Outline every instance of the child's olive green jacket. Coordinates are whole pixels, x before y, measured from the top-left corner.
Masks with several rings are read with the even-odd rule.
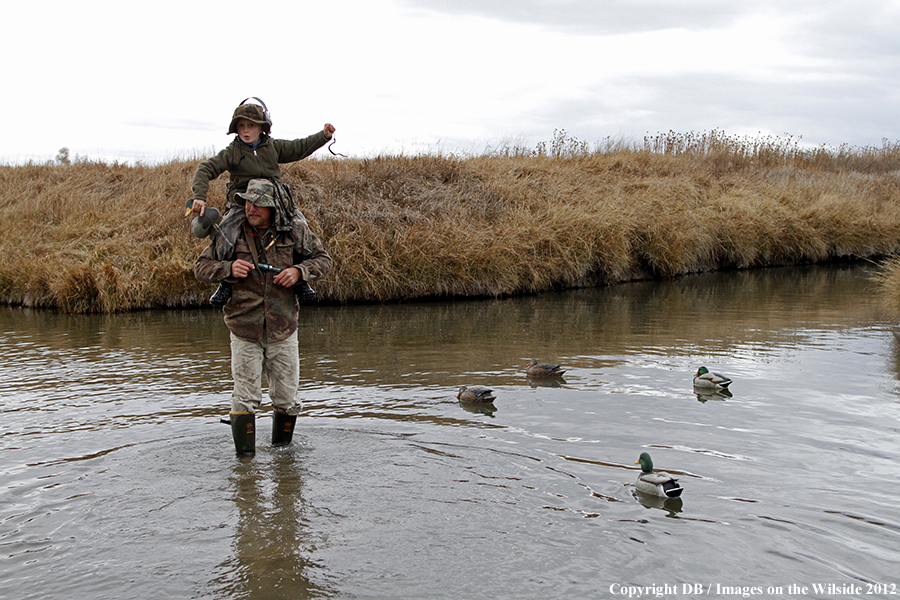
[[[228,204],[233,203],[233,193],[246,191],[248,182],[255,178],[280,179],[281,175],[280,163],[290,163],[307,157],[325,144],[328,140],[322,131],[302,139],[292,140],[276,139],[261,133],[261,142],[255,150],[237,138],[227,147],[211,158],[200,163],[194,175],[191,186],[193,198],[206,201],[210,182],[226,171],[230,173],[228,192]]]

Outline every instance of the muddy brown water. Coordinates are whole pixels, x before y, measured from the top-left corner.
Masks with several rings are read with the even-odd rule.
[[[268,442],[269,404],[259,416],[258,452],[253,459],[237,459],[225,424],[230,388],[227,330],[214,310],[157,311],[109,316],[79,316],[0,307],[0,475],[0,598],[139,598],[613,598],[642,587],[645,597],[735,596],[847,597],[846,590],[868,597],[900,596],[900,517],[896,505],[900,492],[900,357],[896,325],[879,314],[866,266],[773,269],[706,275],[512,299],[303,309],[301,330],[301,391],[306,405],[292,446],[274,449]],[[634,492],[637,456],[648,450],[656,467],[677,474],[686,492],[679,501],[655,501]],[[731,396],[696,395],[690,379],[701,364],[732,377]],[[459,405],[455,388],[468,384],[489,385],[498,397],[490,411]],[[566,365],[563,382],[527,381],[522,369],[530,356]]]

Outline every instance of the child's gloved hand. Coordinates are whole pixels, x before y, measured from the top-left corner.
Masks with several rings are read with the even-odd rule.
[[[189,216],[191,212],[198,212],[201,217],[204,213],[205,205],[205,201],[198,199],[189,198],[185,203],[186,209],[185,213],[185,217]]]

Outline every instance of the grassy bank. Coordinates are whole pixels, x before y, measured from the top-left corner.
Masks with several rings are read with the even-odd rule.
[[[826,261],[843,257],[882,257],[900,249],[900,146],[887,144],[879,148],[803,149],[791,140],[731,138],[722,133],[658,135],[635,144],[615,144],[593,149],[559,131],[551,142],[532,149],[511,148],[483,156],[386,156],[369,159],[309,160],[287,166],[284,173],[313,229],[322,237],[335,260],[335,272],[316,286],[322,299],[336,302],[385,301],[433,296],[506,295],[654,277],[665,278],[698,271]],[[205,302],[212,287],[195,282],[191,265],[206,243],[192,237],[183,210],[196,160],[153,166],[91,164],[0,166],[0,302],[57,308],[72,312],[129,310],[157,306],[191,306]],[[211,187],[211,204],[223,208],[224,176]]]

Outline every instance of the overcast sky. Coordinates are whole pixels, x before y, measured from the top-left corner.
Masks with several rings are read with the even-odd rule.
[[[357,157],[389,153],[480,153],[502,146],[531,146],[552,139],[557,128],[592,145],[607,139],[637,141],[655,133],[724,130],[728,135],[784,135],[814,146],[875,146],[900,141],[900,0],[368,0],[256,2],[160,0],[151,3],[33,1],[6,2],[3,9],[3,135],[0,163],[52,160],[61,147],[88,159],[155,162],[209,155],[231,142],[226,133],[233,109],[247,96],[260,96],[271,110],[276,138],[306,137],[330,121],[337,127],[335,150]]]

